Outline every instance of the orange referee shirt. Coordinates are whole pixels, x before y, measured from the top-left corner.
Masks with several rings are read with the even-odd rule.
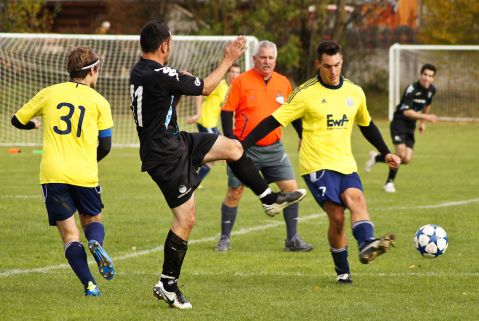
[[[250,69],[234,79],[231,84],[229,93],[226,101],[221,110],[234,112],[234,116],[235,120],[233,133],[239,140],[243,140],[257,124],[270,115],[284,103],[292,90],[291,84],[287,78],[278,73],[274,72],[266,85],[263,77],[252,69]],[[281,139],[281,127],[279,127],[257,142],[256,145],[263,146],[271,145]]]

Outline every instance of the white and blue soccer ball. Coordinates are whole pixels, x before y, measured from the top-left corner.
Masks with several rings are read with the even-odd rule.
[[[419,228],[416,233],[414,238],[414,242],[416,249],[420,252],[423,257],[435,258],[443,254],[446,250],[448,246],[448,237],[446,231],[441,227],[437,225],[433,224],[428,224]]]

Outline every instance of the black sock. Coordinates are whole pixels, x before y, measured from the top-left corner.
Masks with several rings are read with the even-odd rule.
[[[173,232],[170,230],[167,237],[165,241],[164,250],[164,258],[163,269],[162,274],[166,276],[171,278],[178,279],[180,275],[181,269],[182,264],[187,251],[187,241],[183,240]]]
[[[225,236],[226,237],[230,238],[231,232],[233,228],[235,221],[238,209],[238,207],[229,207],[223,203],[221,207],[221,237]]]
[[[272,204],[276,201],[278,193],[274,192],[271,192],[262,197],[260,197],[261,202],[264,204],[268,204],[268,205]]]
[[[259,173],[251,159],[244,153],[239,160],[235,161],[229,161],[227,162],[229,166],[235,175],[242,183],[248,187],[258,196],[262,195],[269,187],[267,183]],[[266,204],[271,204],[275,201],[271,202]],[[276,200],[276,197],[273,199]]]
[[[164,287],[166,291],[171,292],[175,292],[175,291],[177,288],[177,279],[168,277],[164,277],[163,274],[160,280],[163,284],[163,288]]]
[[[375,161],[378,162],[383,162],[383,163],[385,162],[385,158],[384,155],[380,154],[379,154],[375,157]]]
[[[291,240],[295,237],[297,236],[297,228],[299,213],[299,204],[293,204],[283,210],[283,215],[285,222],[287,233],[287,240]]]
[[[389,169],[389,173],[388,176],[386,183],[393,182],[394,182],[396,176],[398,171],[398,169]]]

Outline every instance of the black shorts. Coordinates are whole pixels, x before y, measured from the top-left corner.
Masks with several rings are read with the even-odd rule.
[[[175,161],[163,164],[147,171],[148,173],[160,188],[170,208],[178,207],[187,201],[201,182],[197,169],[201,164],[205,156],[211,149],[219,136],[215,134],[205,133],[193,133],[181,132],[180,135],[186,146],[186,151],[182,154],[180,158]]]
[[[414,134],[415,128],[409,127],[401,121],[393,119],[390,125],[391,138],[394,145],[404,144],[408,147],[412,149],[414,148],[415,140]]]

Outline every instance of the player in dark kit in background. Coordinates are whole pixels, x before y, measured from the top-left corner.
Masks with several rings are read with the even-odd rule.
[[[141,30],[140,40],[143,56],[130,73],[130,90],[132,102],[132,109],[140,141],[140,155],[142,162],[142,171],[147,171],[160,188],[173,214],[173,223],[165,242],[163,267],[160,280],[153,288],[154,295],[159,299],[166,301],[170,306],[182,309],[188,309],[192,307],[178,288],[177,283],[187,248],[187,242],[196,218],[194,196],[194,191],[201,181],[196,169],[202,164],[217,160],[226,160],[233,171],[260,199],[267,214],[274,214],[304,198],[306,190],[299,190],[288,193],[276,193],[272,192],[251,161],[245,154],[239,141],[214,134],[180,132],[177,123],[176,106],[181,95],[209,95],[223,78],[227,70],[246,50],[246,37],[240,36],[224,49],[223,59],[215,70],[203,80],[184,72],[166,66],[172,49],[172,38],[167,25],[160,22],[149,22]]]
[[[409,85],[404,92],[400,102],[396,108],[390,127],[392,140],[396,148],[396,153],[401,159],[401,164],[409,164],[412,159],[415,140],[414,134],[416,126],[416,121],[419,120],[419,132],[422,133],[426,130],[426,122],[428,121],[433,123],[437,121],[437,116],[430,113],[432,100],[436,92],[433,82],[436,74],[436,67],[430,64],[426,64],[421,67],[419,80]],[[365,172],[370,172],[376,162],[384,162],[384,157],[376,152],[371,151],[365,167]],[[390,168],[387,180],[384,186],[385,191],[391,193],[396,192],[394,182],[398,169],[394,169]]]

